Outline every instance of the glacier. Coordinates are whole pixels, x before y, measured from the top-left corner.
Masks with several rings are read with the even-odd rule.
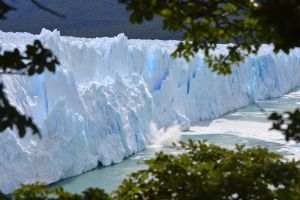
[[[29,131],[25,138],[20,139],[14,130],[8,130],[0,134],[0,190],[4,193],[10,193],[22,184],[28,184],[37,182],[52,183],[64,178],[75,176],[101,165],[106,166],[120,162],[125,158],[143,149],[155,139],[156,133],[152,131],[151,124],[155,123],[158,128],[165,128],[177,123],[183,130],[188,130],[193,123],[203,120],[214,119],[259,100],[283,96],[292,89],[300,86],[300,49],[293,49],[288,55],[283,53],[274,54],[271,46],[263,45],[258,54],[249,57],[239,67],[234,67],[231,76],[221,76],[211,72],[203,60],[203,55],[200,51],[189,63],[181,58],[174,58],[170,55],[176,48],[178,41],[142,40],[130,40],[123,34],[110,38],[80,38],[61,36],[59,30],[50,31],[43,29],[39,35],[34,35],[27,33],[10,33],[0,32],[0,41],[1,51],[17,48],[24,50],[26,45],[38,39],[56,55],[60,62],[55,74],[48,73],[31,77],[14,75],[4,75],[0,77],[5,86],[6,92],[12,104],[16,106],[20,112],[32,116],[35,122],[40,128],[42,137],[31,135]],[[216,51],[221,52],[226,51],[226,45],[219,45]]]

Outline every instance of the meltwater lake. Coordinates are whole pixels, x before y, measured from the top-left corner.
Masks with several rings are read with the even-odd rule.
[[[262,112],[255,104],[226,115],[221,118],[214,120],[201,122],[192,126],[189,132],[182,132],[179,137],[183,142],[189,139],[196,140],[205,140],[210,143],[216,144],[231,149],[235,147],[235,144],[242,144],[248,147],[255,147],[260,146],[265,147],[272,151],[285,155],[288,159],[300,158],[300,145],[293,142],[285,142],[284,137],[278,132],[274,131],[270,131],[271,124],[267,119],[268,114],[274,111],[281,112],[297,108],[300,104],[300,89],[293,91],[279,99],[273,99],[256,102],[266,112]],[[144,160],[153,158],[156,152],[161,151],[173,154],[177,154],[180,152],[168,145],[168,138],[165,138],[163,142],[159,141],[152,145],[148,146],[145,150],[134,155],[117,164],[107,167],[101,167],[75,177],[63,180],[50,186],[51,188],[62,187],[67,191],[73,193],[79,193],[87,188],[92,187],[102,188],[107,192],[111,192],[118,188],[122,181],[131,173],[145,168]],[[173,138],[171,134],[169,144],[173,143]]]

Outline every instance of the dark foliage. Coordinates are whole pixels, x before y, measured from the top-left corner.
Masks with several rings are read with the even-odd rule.
[[[248,0],[244,1],[236,0],[212,0],[208,1],[204,0],[146,0],[142,1],[138,0],[119,0],[119,2],[126,4],[128,10],[132,12],[130,19],[132,23],[143,23],[144,20],[152,20],[154,16],[160,16],[163,21],[164,28],[169,31],[183,31],[185,41],[180,43],[173,56],[184,56],[187,60],[200,50],[203,50],[205,54],[205,59],[211,69],[221,74],[230,74],[232,65],[244,60],[247,55],[256,54],[262,43],[274,43],[276,53],[281,50],[288,53],[290,49],[300,45],[300,40],[298,36],[300,32],[300,24],[299,20],[300,14],[300,1],[296,0]],[[216,49],[218,43],[233,43],[228,46],[228,54],[212,54],[212,50]]]
[[[100,189],[88,189],[81,194],[82,195],[76,194],[71,194],[67,192],[66,192],[61,188],[60,188],[53,190],[48,190],[46,186],[41,185],[37,184],[38,185],[25,185],[20,189],[15,191],[11,196],[12,197],[5,197],[3,194],[2,198],[0,193],[0,200],[112,200],[112,198],[102,190]]]
[[[15,8],[14,8],[8,4],[1,0],[0,1],[0,19],[6,19],[6,16],[5,16],[7,12],[12,11],[10,10],[15,10]]]
[[[300,141],[300,112],[299,108],[292,112],[286,112],[283,114],[276,113],[272,113],[269,117],[269,120],[273,121],[273,125],[272,129],[280,131],[284,134],[287,141],[292,140],[293,140],[299,143]]]
[[[20,53],[19,49],[15,49],[12,51],[4,51],[0,56],[0,75],[29,75],[40,74],[46,70],[46,69],[51,72],[55,72],[55,66],[59,64],[57,58],[53,55],[51,51],[43,47],[40,41],[35,40],[32,45],[27,45],[24,53]],[[27,129],[31,129],[34,134],[39,133],[38,127],[34,123],[31,117],[26,116],[19,112],[14,106],[10,104],[5,92],[4,84],[0,82],[0,132],[2,132],[7,128],[13,129],[15,127],[18,131],[19,137],[24,137]],[[1,0],[0,1],[0,19],[5,19],[7,12],[15,9]]]
[[[20,137],[24,137],[24,136],[26,132],[26,128],[30,128],[34,134],[39,132],[38,128],[37,127],[33,122],[31,118],[21,114],[22,113],[18,112],[16,108],[10,104],[4,92],[4,89],[3,84],[0,84],[0,132],[3,132],[6,128],[10,128],[13,129],[14,125],[18,130],[18,132]]]
[[[28,75],[30,76],[36,74],[41,74],[46,68],[51,72],[55,72],[55,66],[59,64],[57,58],[53,55],[51,51],[43,47],[40,41],[35,40],[33,45],[27,45],[24,55],[21,54],[17,48],[12,51],[5,51],[0,57],[0,74],[11,74]]]
[[[41,41],[36,40],[32,45],[27,45],[24,55],[21,54],[18,49],[11,51],[5,51],[0,57],[0,74],[21,75],[28,75],[41,74],[46,68],[51,72],[55,72],[55,65],[59,64],[55,56],[54,57],[50,50],[44,48],[40,42]],[[11,128],[11,129],[15,126],[18,130],[19,136],[22,137],[26,134],[26,128],[30,128],[33,133],[39,133],[37,126],[33,123],[32,119],[22,114],[13,106],[9,102],[5,94],[3,85],[1,82],[0,87],[0,132],[2,132],[7,128]]]
[[[291,161],[284,162],[281,156],[269,152],[265,148],[248,149],[238,146],[235,151],[222,148],[214,145],[210,145],[200,142],[193,142],[191,141],[187,144],[181,144],[181,148],[186,152],[178,156],[169,155],[162,153],[157,154],[156,158],[148,161],[149,168],[132,174],[120,187],[116,192],[117,199],[127,200],[136,199],[167,199],[190,200],[194,199],[213,200],[232,200],[237,199],[241,200],[260,199],[271,200],[278,199],[282,200],[286,199],[295,200],[299,199],[300,193],[300,175],[299,162]]]

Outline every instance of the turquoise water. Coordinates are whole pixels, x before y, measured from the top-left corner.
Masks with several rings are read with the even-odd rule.
[[[252,147],[261,146],[266,147],[272,151],[277,152],[292,158],[300,158],[300,145],[290,142],[288,144],[280,133],[273,131],[269,131],[271,124],[266,120],[268,113],[275,111],[282,112],[280,111],[292,110],[300,105],[300,90],[291,93],[279,99],[266,100],[258,102],[259,106],[263,108],[265,112],[260,111],[258,107],[254,105],[244,108],[229,114],[219,119],[211,121],[207,121],[196,124],[192,127],[190,132],[184,132],[181,136],[181,140],[185,141],[189,139],[198,140],[204,140],[231,149],[235,147],[235,144],[243,144],[247,147]],[[127,176],[129,174],[145,168],[147,166],[142,162],[146,159],[154,158],[153,157],[157,151],[163,151],[167,153],[176,154],[180,153],[176,149],[161,145],[151,145],[142,152],[136,154],[128,158],[119,164],[107,167],[100,167],[89,172],[83,174],[79,176],[67,179],[54,184],[50,187],[57,187],[62,186],[66,191],[74,193],[79,193],[90,187],[96,187],[101,188],[110,193],[110,192],[114,191]]]

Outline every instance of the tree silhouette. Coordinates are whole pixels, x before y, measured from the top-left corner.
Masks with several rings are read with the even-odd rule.
[[[204,51],[205,60],[210,68],[220,74],[226,75],[231,73],[233,64],[237,64],[242,61],[251,54],[257,54],[258,51],[262,44],[273,44],[275,53],[283,50],[286,54],[292,49],[300,46],[300,0],[142,0],[119,0],[119,2],[125,4],[131,13],[130,19],[132,23],[143,23],[144,20],[152,20],[154,16],[159,16],[163,21],[164,30],[173,31],[181,31],[184,35],[184,41],[179,43],[177,48],[173,55],[185,57],[187,60],[200,50]],[[273,129],[279,130],[286,136],[286,140],[292,139],[300,143],[300,115],[298,110],[282,114],[274,113],[270,115],[269,119],[273,121]],[[224,54],[217,54],[213,53],[219,43],[230,43],[227,47],[228,53]]]
[[[274,45],[274,51],[277,52],[281,50],[288,53],[290,49],[300,45],[300,38],[298,37],[300,30],[300,2],[296,0],[246,0],[242,1],[238,0],[179,0],[119,0],[119,2],[127,5],[127,9],[132,12],[130,17],[131,23],[141,23],[145,20],[152,20],[154,16],[159,16],[163,21],[164,30],[173,31],[179,31],[183,32],[184,41],[180,42],[173,56],[183,56],[188,59],[200,50],[203,50],[205,54],[205,59],[211,69],[221,74],[230,74],[232,64],[237,64],[251,54],[256,54],[260,46],[265,43]],[[228,54],[213,55],[212,50],[216,49],[218,43],[232,43],[227,47]]]
[[[144,170],[139,171],[130,175],[122,184],[116,192],[117,199],[122,199],[126,200],[137,199],[141,200],[145,199],[186,200],[249,200],[258,199],[270,200],[299,199],[300,193],[300,176],[299,161],[284,161],[282,157],[263,148],[254,148],[246,149],[242,146],[237,146],[235,150],[229,150],[218,146],[197,141],[190,141],[187,143],[182,143],[176,147],[184,151],[184,153],[177,155],[166,154],[162,152],[158,153],[154,159],[146,161],[148,167]]]
[[[55,66],[59,64],[58,60],[52,53],[49,49],[44,48],[40,41],[35,40],[32,45],[27,45],[25,52],[21,53],[17,48],[12,51],[5,51],[0,54],[0,75],[26,75],[31,76],[35,74],[39,74],[43,73],[46,69],[51,72],[55,72]],[[13,129],[13,126],[17,128],[19,136],[23,138],[26,133],[26,129],[31,129],[33,134],[40,133],[38,128],[33,121],[31,117],[24,115],[17,110],[14,106],[10,104],[5,92],[4,84],[0,82],[0,132],[2,132],[8,128]],[[0,20],[6,19],[6,14],[10,11],[15,10],[15,8],[1,0],[0,1]],[[37,1],[31,0],[36,6],[40,5]],[[47,7],[40,7],[45,10]],[[49,9],[45,11],[52,12]],[[53,14],[57,14],[55,11]]]

